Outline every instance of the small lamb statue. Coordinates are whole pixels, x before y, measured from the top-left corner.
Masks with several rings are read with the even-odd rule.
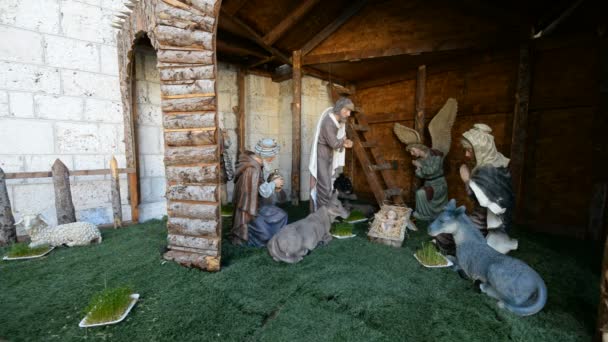
[[[44,245],[55,246],[67,245],[68,247],[88,245],[93,242],[102,243],[102,238],[99,229],[93,224],[86,222],[77,222],[59,225],[55,227],[49,227],[48,223],[41,214],[26,214],[15,225],[23,228],[30,237],[31,241],[28,247],[33,248]]]
[[[541,276],[524,262],[520,260],[500,253],[488,245],[481,232],[474,225],[466,214],[464,205],[458,208],[453,198],[447,205],[443,211],[428,228],[429,235],[436,236],[442,233],[452,234],[456,244],[456,254],[458,266],[462,268],[469,278],[481,281],[480,290],[489,296],[498,300],[498,306],[521,316],[533,315],[542,310],[547,300],[547,288]]]

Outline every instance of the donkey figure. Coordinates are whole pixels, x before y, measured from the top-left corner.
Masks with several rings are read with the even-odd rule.
[[[547,300],[547,289],[545,283],[538,273],[521,260],[502,254],[490,247],[480,231],[476,227],[465,213],[465,206],[457,207],[453,198],[447,205],[444,210],[428,228],[429,235],[436,236],[442,233],[452,234],[456,244],[456,252],[457,262],[470,279],[481,281],[480,289],[484,293],[493,298],[498,300],[498,306],[521,316],[532,315],[542,310]]]
[[[328,244],[332,239],[330,232],[331,225],[337,217],[347,218],[349,213],[338,199],[338,193],[334,192],[330,201],[327,205],[320,208],[315,212],[310,214],[305,218],[287,225],[271,238],[267,245],[268,252],[275,261],[282,261],[288,263],[296,263],[302,260],[304,256],[320,244]]]

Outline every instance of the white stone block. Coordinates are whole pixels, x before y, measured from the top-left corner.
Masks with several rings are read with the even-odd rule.
[[[159,106],[161,105],[161,97],[160,84],[158,83],[148,83],[148,99],[151,104]]]
[[[81,120],[84,106],[84,99],[75,97],[60,96],[37,94],[34,99],[36,109],[37,117],[41,118],[59,120],[75,120],[73,121]],[[11,103],[11,109],[12,107],[12,101]]]
[[[145,126],[141,126],[137,128],[138,133],[139,145],[139,154],[153,154],[157,155],[161,153],[162,132],[159,127]]]
[[[9,99],[10,115],[17,117],[30,118],[34,116],[34,109],[33,94],[24,92],[9,92]]]
[[[112,154],[120,152],[119,147],[120,146],[119,141],[118,133],[119,129],[122,129],[122,126],[117,125],[113,124],[99,124],[99,151],[103,153],[107,153]]]
[[[167,210],[166,201],[157,202],[142,204],[139,205],[139,222],[145,222],[152,219],[162,219],[163,216],[167,215]]]
[[[105,169],[109,168],[109,162],[106,163],[105,160],[106,160],[104,155],[74,155],[74,170],[86,170]],[[105,179],[105,175],[96,175],[92,176],[79,176],[75,178],[77,182],[84,181],[101,180]]]
[[[0,136],[2,140],[2,144],[0,144],[0,154],[49,154],[54,153],[53,140],[53,127],[51,122],[38,122],[30,120],[3,120],[0,126]]]
[[[5,91],[0,91],[0,117],[7,116],[9,115],[9,97],[7,92]]]
[[[113,217],[111,208],[102,206],[93,208],[77,210],[76,215],[77,220],[83,222],[88,222],[97,225],[107,224],[108,223],[113,222]]]
[[[104,45],[100,45],[101,63],[101,73],[117,76],[119,72],[118,65],[118,55],[116,47]]]
[[[96,6],[100,6],[100,1],[102,0],[78,0],[78,1],[88,4]]]
[[[24,157],[15,155],[0,155],[0,167],[5,173],[20,172],[24,172],[25,169],[24,164]]]
[[[87,121],[103,122],[112,123],[123,123],[123,108],[121,102],[104,100],[92,99],[90,98],[85,100],[84,119]]]
[[[144,66],[145,80],[155,83],[160,83],[160,76],[159,71],[157,67],[157,56],[155,55],[145,55],[144,58]]]
[[[105,19],[101,7],[93,6],[71,0],[61,0],[61,25],[63,33],[66,37],[75,38],[92,42],[109,43],[106,38],[112,30],[111,27],[111,19]]]
[[[131,210],[131,206],[127,204],[124,204],[128,202],[128,200],[126,197],[123,201],[121,196],[122,204],[123,202],[122,209],[122,214],[123,222],[129,221],[133,220],[132,219],[131,213],[132,214]]]
[[[15,28],[0,26],[0,40],[3,44],[0,44],[0,59],[9,61],[13,61],[25,63],[43,63],[42,39],[42,35],[33,32]]]
[[[159,177],[153,178],[140,178],[141,199],[141,203],[149,203],[161,201],[165,200],[166,186],[166,182],[165,178]]]
[[[162,155],[143,155],[143,162],[145,166],[144,175],[147,177],[165,177],[165,173],[164,156]]]
[[[59,153],[97,153],[102,151],[101,142],[101,134],[99,125],[93,124],[69,123],[60,122],[56,124],[55,132],[56,140]],[[114,140],[117,138],[114,134]]]
[[[30,155],[25,157],[26,172],[46,172],[51,171],[53,165],[57,159],[60,159],[62,163],[64,163],[69,170],[74,170],[73,160],[72,156],[68,155]]]
[[[55,200],[53,185],[49,183],[50,184],[32,184],[16,185],[13,187],[14,193],[14,199],[12,203],[13,210],[22,214],[31,213],[35,214],[44,212],[48,214],[49,210],[54,215],[44,216],[47,218],[55,216],[54,204]]]
[[[124,4],[125,0],[101,0],[101,7],[117,11],[122,10],[127,10],[124,6]]]
[[[111,199],[110,194],[110,185],[108,181],[104,180],[97,180],[95,181],[84,181],[74,182],[71,184],[71,188],[73,203],[76,209],[81,209],[92,208],[101,206],[105,206],[110,203]]]
[[[47,93],[56,94],[60,94],[60,81],[59,70],[55,68],[44,67],[32,65],[22,64],[11,62],[0,62],[0,89],[7,89],[34,92],[38,91]]]
[[[141,104],[145,104],[150,103],[148,95],[148,82],[144,81],[137,81],[135,85],[134,93],[135,95],[136,103]]]
[[[56,34],[60,32],[60,21],[58,0],[38,0],[34,1],[20,0],[2,0],[0,3],[0,23],[7,25],[20,27],[42,32]]]
[[[237,128],[237,120],[236,115],[232,112],[226,112],[221,114],[223,114],[223,126],[226,130],[227,129],[233,130]]]
[[[238,103],[232,104],[231,99],[231,94],[226,92],[220,92],[217,97],[218,109],[219,111],[224,112],[233,112],[232,107],[238,105]]]
[[[46,63],[51,66],[95,72],[100,71],[100,61],[99,50],[96,43],[48,35],[45,38],[45,49]]]
[[[149,104],[138,104],[138,116],[137,120],[139,125],[147,125],[162,126],[162,111],[160,106]]]
[[[65,95],[78,96],[83,96],[114,100],[120,100],[120,89],[119,78],[114,76],[108,76],[94,73],[66,70],[61,70],[61,77],[63,81],[63,87]]]

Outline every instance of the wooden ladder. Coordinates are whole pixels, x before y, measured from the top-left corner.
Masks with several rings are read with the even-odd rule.
[[[366,116],[360,108],[356,107],[357,111],[353,113],[347,125],[347,137],[353,141],[353,149],[355,154],[361,165],[369,185],[379,205],[389,202],[394,204],[403,205],[405,202],[402,196],[403,190],[397,187],[393,176],[388,171],[397,169],[397,162],[390,163],[385,160],[378,144],[376,141],[368,137],[370,129]],[[341,96],[352,96],[354,91],[339,86],[330,84],[330,92],[334,102]]]

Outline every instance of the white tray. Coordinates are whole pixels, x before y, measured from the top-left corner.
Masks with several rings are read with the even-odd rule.
[[[83,328],[87,328],[108,325],[115,324],[120,322],[124,320],[134,306],[138,300],[140,295],[138,294],[131,294],[130,296],[132,300],[131,301],[131,302],[123,314],[117,320],[106,322],[91,324],[86,324],[85,322],[88,315],[83,318],[79,323],[79,327]]]
[[[333,237],[339,239],[346,239],[351,238],[356,236],[356,234],[353,234],[344,236],[334,235],[332,234]]]
[[[447,263],[446,265],[438,265],[430,266],[426,265],[419,259],[415,253],[414,252],[414,256],[419,263],[423,266],[427,268],[442,268],[449,267],[453,265],[452,261],[448,259],[444,256],[442,254],[442,256]]]
[[[4,260],[10,261],[15,260],[22,260],[38,258],[42,257],[46,255],[52,251],[55,247],[50,247],[47,251],[42,254],[32,256],[18,257],[14,257],[4,256],[3,259]]]

